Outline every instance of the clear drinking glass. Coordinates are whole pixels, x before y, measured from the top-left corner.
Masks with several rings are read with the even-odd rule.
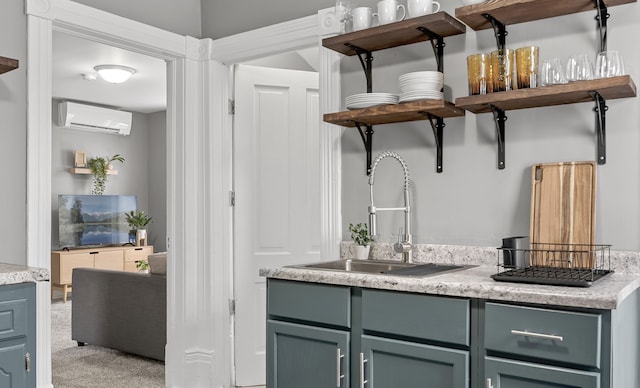
[[[566,78],[569,82],[585,80],[589,80],[593,79],[593,71],[591,63],[588,58],[586,54],[579,54],[570,57],[567,63],[566,70]]]
[[[624,66],[621,58],[619,54],[616,50],[609,50],[598,53],[596,61],[596,69],[595,73],[597,78],[604,78],[611,77],[620,76],[625,74]]]
[[[339,34],[343,34],[350,31],[351,14],[352,8],[351,0],[336,0],[335,10],[335,14],[340,26]]]
[[[558,58],[545,59],[540,67],[540,81],[541,86],[555,85],[560,84],[566,84],[567,82],[564,74],[564,70]]]

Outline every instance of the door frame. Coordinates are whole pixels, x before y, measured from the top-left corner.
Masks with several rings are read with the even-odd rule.
[[[332,8],[320,11],[316,15],[214,41],[179,35],[68,0],[25,0],[25,12],[27,16],[27,135],[26,262],[28,266],[50,270],[51,228],[51,94],[52,34],[54,29],[167,60],[167,249],[168,253],[167,290],[167,337],[165,382],[168,387],[209,386],[230,386],[235,378],[233,367],[232,331],[229,299],[233,297],[232,219],[228,193],[232,189],[231,160],[231,118],[228,112],[230,63],[288,51],[316,43],[324,36],[334,34],[339,30]],[[321,121],[321,144],[322,258],[338,258],[341,238],[341,128]],[[52,388],[50,282],[38,282],[36,291],[37,315],[36,333],[37,339],[37,387]],[[321,113],[340,110],[339,54],[321,47],[320,91]]]
[[[294,51],[316,45],[320,51],[319,81],[320,99],[320,114],[339,111],[341,106],[340,54],[322,47],[321,39],[338,33],[339,25],[334,13],[334,7],[319,10],[316,15],[314,15],[222,38],[212,41],[212,59],[225,64],[225,72],[219,75],[225,79],[226,88],[212,89],[212,93],[219,94],[220,101],[224,103],[233,99],[233,65],[267,56]],[[340,258],[340,246],[342,239],[341,196],[341,140],[343,128],[324,122],[320,116],[320,131],[321,221],[321,260]],[[210,118],[214,126],[222,128],[227,138],[232,139],[233,123],[230,114]],[[225,265],[230,275],[226,289],[230,300],[234,299],[233,280],[234,257],[233,253],[225,258]],[[233,346],[235,338],[231,338],[231,348],[228,359],[235,360],[235,353]],[[235,362],[231,366],[232,386],[235,386]],[[230,328],[234,325],[230,319]]]

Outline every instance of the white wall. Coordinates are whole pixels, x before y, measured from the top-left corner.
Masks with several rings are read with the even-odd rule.
[[[530,165],[541,162],[596,160],[593,102],[573,105],[507,112],[506,133],[506,170],[498,170],[495,128],[490,114],[475,115],[468,112],[464,118],[447,119],[444,131],[444,173],[435,174],[435,151],[432,130],[426,121],[375,127],[373,156],[387,149],[396,151],[405,158],[412,173],[414,232],[418,243],[500,246],[502,237],[529,234],[530,182]],[[640,250],[640,222],[640,106],[637,98],[608,101],[607,124],[607,164],[598,167],[597,242],[613,244],[616,250]],[[541,58],[558,57],[566,61],[569,55],[584,52],[595,56],[597,49],[594,11],[508,27],[507,47],[516,48],[530,44],[539,45]],[[343,231],[350,222],[367,222],[368,186],[365,171],[365,152],[356,129],[344,132],[343,141]],[[408,71],[434,70],[436,65],[430,43],[421,43],[374,53],[373,70],[374,92],[398,92],[397,77]],[[468,95],[466,79],[466,56],[478,52],[488,52],[495,49],[495,39],[491,30],[478,32],[468,29],[465,35],[445,38],[445,73],[446,95],[449,100]],[[636,37],[640,34],[640,4],[635,3],[610,8],[608,47],[621,51],[627,70],[637,83],[640,79],[640,43]],[[375,193],[377,207],[402,203],[401,170],[391,159],[382,161],[376,175]],[[343,96],[365,92],[364,77],[357,56],[342,59]],[[394,240],[402,221],[402,215],[390,217],[379,216],[379,229],[386,240]],[[453,15],[458,2],[442,2],[445,11]]]
[[[74,130],[57,126],[57,103],[54,102],[53,108],[52,139],[52,194],[51,198],[52,218],[52,249],[59,249],[58,240],[58,224],[57,220],[58,194],[91,194],[92,184],[91,175],[72,174],[67,170],[73,166],[75,150],[85,151],[88,159],[96,156],[109,157],[120,153],[125,159],[124,164],[114,161],[114,169],[118,170],[118,175],[109,175],[104,194],[123,195],[135,194],[137,198],[137,208],[155,217],[150,211],[150,190],[148,178],[150,173],[149,115],[137,113],[133,114],[132,130],[129,136],[123,136]],[[157,238],[149,227],[149,240]],[[166,192],[166,184],[161,192]],[[162,137],[166,130],[162,130]]]

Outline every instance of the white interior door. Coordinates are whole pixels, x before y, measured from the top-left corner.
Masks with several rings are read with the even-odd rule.
[[[315,261],[320,259],[320,219],[319,126],[320,122],[318,82],[318,73],[257,67],[244,65],[236,67],[235,80],[234,165],[235,216],[234,221],[234,282],[236,307],[235,322],[235,361],[237,386],[265,385],[266,283],[258,274],[260,267],[273,267]]]

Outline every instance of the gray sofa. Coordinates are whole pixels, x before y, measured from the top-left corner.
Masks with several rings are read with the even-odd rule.
[[[73,270],[72,323],[72,338],[81,346],[86,343],[114,349],[150,358],[164,361],[166,341],[166,276],[161,274],[148,274],[88,268],[77,268]]]

